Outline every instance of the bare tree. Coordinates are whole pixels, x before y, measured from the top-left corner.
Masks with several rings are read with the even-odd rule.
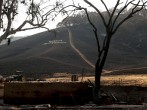
[[[117,0],[115,6],[110,10],[109,11],[108,7],[104,1],[105,0],[100,0],[100,1],[103,5],[105,7],[106,11],[105,13],[101,12],[99,8],[95,6],[96,5],[89,1],[91,0],[82,0],[95,10],[98,15],[98,17],[100,17],[105,29],[105,35],[103,41],[100,42],[99,37],[98,30],[96,25],[91,18],[89,12],[88,14],[88,9],[87,7],[77,6],[73,3],[73,5],[69,5],[63,8],[73,7],[75,8],[74,11],[77,10],[84,10],[86,14],[88,20],[90,24],[93,28],[93,31],[96,39],[97,45],[97,52],[98,50],[97,60],[95,66],[95,82],[93,94],[93,98],[95,103],[100,104],[100,95],[101,83],[101,79],[102,71],[106,61],[108,53],[111,40],[113,36],[121,26],[121,25],[129,19],[133,17],[133,15],[134,15],[142,10],[146,5],[146,3],[147,1],[139,0],[126,0],[125,2],[121,2],[121,0]],[[125,13],[129,6],[133,7],[134,8],[130,8],[129,13]],[[120,7],[121,5],[121,9]]]
[[[56,16],[55,12],[56,14],[61,7],[62,7],[62,3],[56,1],[54,5],[49,4],[49,1],[46,6],[45,4],[46,4],[44,0],[38,0],[41,2],[37,3],[34,1],[36,0],[1,0],[0,5],[0,30],[2,34],[0,36],[0,42],[4,39],[5,39],[10,35],[20,31],[24,31],[32,29],[40,28],[44,28],[49,29],[45,27],[45,25],[48,21],[50,19],[54,19],[55,15]],[[23,13],[18,11],[18,8],[22,7],[20,6],[24,6],[27,8],[24,8],[24,13],[25,15],[26,13],[26,18],[23,18],[21,22],[22,22],[19,26],[14,28],[12,25],[16,25],[14,23],[15,20],[17,20],[17,16],[20,14],[23,14]],[[28,23],[31,27],[27,27]]]
[[[110,12],[106,4],[103,0],[100,0],[101,2],[104,6],[106,10],[108,17],[107,19],[98,8],[88,0],[84,0],[84,2],[85,2],[93,8],[97,13],[100,17],[104,25],[106,34],[104,39],[102,45],[100,45],[99,36],[98,37],[97,27],[92,22],[88,13],[87,9],[85,7],[84,9],[85,11],[89,22],[93,28],[93,29],[95,36],[97,44],[98,50],[98,57],[97,61],[95,65],[95,80],[94,95],[94,101],[95,103],[99,103],[100,102],[99,95],[100,90],[101,86],[101,77],[102,71],[106,61],[107,56],[109,49],[110,43],[113,36],[124,22],[133,17],[133,15],[142,10],[144,7],[146,3],[147,2],[143,2],[143,3],[139,0],[132,0],[128,1],[128,0],[124,3],[120,10],[118,10],[118,8],[121,3],[122,6],[122,2],[119,0],[117,0],[117,1],[112,11]],[[132,7],[130,12],[122,19],[121,20],[119,19],[122,14],[122,12],[126,10],[127,9],[129,5],[133,5],[133,9]],[[117,13],[117,14],[114,13],[118,12]]]

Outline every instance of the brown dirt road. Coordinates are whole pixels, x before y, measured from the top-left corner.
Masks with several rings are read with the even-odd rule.
[[[79,50],[77,49],[79,48],[76,48],[73,42],[72,37],[72,33],[70,29],[68,29],[69,35],[69,41],[71,46],[79,55],[85,62],[93,68],[95,68],[95,66],[89,59],[88,60],[84,54],[81,54],[83,53]],[[104,73],[109,73],[113,71],[103,70]]]
[[[76,51],[83,60],[93,68],[95,68],[94,64],[87,59],[85,55],[84,57],[84,54],[80,53],[82,52],[78,50],[75,46],[72,39],[72,33],[68,28],[69,35],[69,39],[71,47]]]

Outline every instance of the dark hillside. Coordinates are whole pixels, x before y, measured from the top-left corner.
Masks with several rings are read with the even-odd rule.
[[[69,40],[68,33],[66,29],[58,29],[56,35],[52,32],[52,33],[45,32],[28,37],[11,43],[10,46],[4,45],[0,46],[0,73],[3,74],[13,74],[18,70],[24,71],[25,74],[45,74],[57,72],[71,72],[69,73],[75,72],[73,73],[81,72],[83,68],[86,68],[86,70],[91,72],[92,70],[91,71],[92,68],[83,61],[71,47],[69,44]],[[57,43],[60,42],[61,40],[61,43]]]
[[[10,46],[4,45],[0,45],[0,72],[2,75],[7,74],[14,74],[18,70],[24,71],[25,75],[42,75],[46,74],[50,75],[52,73],[56,72],[60,72],[81,73],[83,68],[87,72],[94,73],[94,69],[86,63],[76,51],[72,47],[70,43],[69,33],[68,28],[71,32],[73,43],[76,48],[91,62],[95,64],[97,57],[97,48],[95,39],[92,28],[84,19],[83,22],[79,24],[77,20],[75,24],[72,22],[72,26],[68,23],[67,28],[64,27],[65,24],[61,22],[59,28],[56,29],[56,37],[54,32],[45,32],[30,36],[16,41],[11,43]],[[104,69],[117,70],[127,68],[143,67],[147,67],[147,34],[146,30],[147,24],[147,17],[135,15],[137,16],[124,23],[114,36],[111,43],[109,52],[106,64]],[[98,28],[98,32],[100,40],[101,41],[104,39],[105,31],[100,21],[94,21]],[[147,73],[147,70],[144,70],[144,73]]]
[[[75,46],[84,54],[87,58],[88,59],[94,64],[95,64],[97,57],[97,50],[95,38],[91,27],[89,26],[91,25],[80,25],[71,27],[70,28],[73,34],[73,38]]]
[[[105,68],[110,69],[133,68],[134,67],[146,67],[147,61],[147,49],[146,51],[147,43],[147,34],[146,30],[147,24],[147,18],[143,16],[140,16],[136,15],[135,17],[124,23],[121,27],[116,33],[113,38],[111,42],[109,53],[107,60],[107,62]],[[96,49],[97,50],[95,38],[91,27],[87,24],[82,24],[80,25],[76,25],[71,27],[71,29],[74,35],[75,42],[78,48],[86,55],[89,60],[90,58],[92,62],[95,63],[97,55]],[[99,23],[97,24],[98,28],[98,32],[100,41],[102,40],[104,35],[105,35],[104,32],[103,26],[101,29],[101,23]]]

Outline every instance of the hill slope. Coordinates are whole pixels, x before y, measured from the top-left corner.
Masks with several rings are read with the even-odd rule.
[[[54,32],[49,33],[45,32],[21,39],[11,43],[10,46],[4,45],[0,46],[0,73],[3,74],[14,74],[16,70],[20,70],[29,75],[34,74],[46,74],[56,72],[81,72],[83,68],[85,68],[89,71],[93,71],[93,68],[92,68],[82,60],[78,54],[71,48],[69,41],[68,33],[67,29],[58,29],[58,30],[56,34],[56,37]]]
[[[4,75],[5,74],[14,74],[18,70],[24,71],[25,74],[30,75],[39,75],[50,74],[56,72],[67,72],[74,73],[81,72],[84,68],[85,72],[94,73],[94,68],[84,61],[81,57],[72,47],[70,43],[69,33],[68,29],[69,29],[72,35],[73,43],[76,49],[82,53],[87,60],[88,60],[94,65],[96,61],[97,57],[97,48],[95,38],[92,29],[90,25],[85,23],[86,24],[81,24],[70,26],[67,28],[62,27],[56,29],[56,36],[54,32],[45,32],[41,33],[21,39],[11,43],[10,46],[4,45],[0,46],[0,73]],[[146,30],[147,24],[147,19],[143,17],[139,16],[128,21],[120,28],[114,36],[111,43],[109,53],[105,67],[105,69],[113,70],[114,69],[116,70],[125,68],[146,67],[147,63],[147,53],[146,49],[147,45],[147,34]],[[100,40],[103,40],[104,30],[101,25],[98,25]]]

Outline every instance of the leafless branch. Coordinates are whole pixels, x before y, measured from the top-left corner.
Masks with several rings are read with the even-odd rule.
[[[108,25],[106,25],[110,28],[111,28],[110,25],[111,23],[112,25],[112,19],[117,8],[120,2],[120,0],[118,0],[115,6],[111,15],[110,16],[110,20],[109,18]]]
[[[144,6],[147,2],[143,3],[143,4],[139,9],[135,10],[139,4],[141,2],[139,1],[132,10],[130,14],[119,23],[115,28],[112,33],[115,33],[120,26],[127,20],[130,18],[136,13],[140,11],[144,8]]]
[[[100,1],[103,3],[103,4],[110,18],[110,13],[108,8],[103,0]]]
[[[132,5],[136,6],[136,5],[141,6],[144,4],[144,6],[147,6],[146,4],[144,4],[145,2],[143,0],[141,0],[142,1],[142,5],[139,4],[131,3]],[[140,1],[140,0],[139,0]]]
[[[83,8],[86,13],[87,17],[88,20],[91,25],[94,29],[93,31],[94,31],[95,36],[97,44],[99,55],[101,50],[100,48],[100,45],[98,36],[97,31],[97,27],[91,22],[88,12],[86,8]]]
[[[62,9],[62,4],[63,3],[59,4],[51,9],[45,13],[44,14],[40,12],[44,9],[48,7],[44,7],[43,9],[40,9],[40,6],[38,4],[34,4],[34,0],[30,1],[30,5],[25,5],[28,6],[28,11],[27,15],[28,15],[22,24],[20,25],[15,29],[12,28],[12,25],[16,11],[17,11],[17,7],[18,3],[17,0],[12,0],[12,2],[8,0],[8,1],[5,2],[3,9],[2,8],[2,4],[1,6],[1,10],[3,11],[0,11],[1,12],[3,12],[0,15],[0,20],[2,19],[1,15],[6,15],[7,20],[7,22],[8,20],[6,29],[4,29],[5,31],[0,37],[0,42],[4,39],[8,37],[9,35],[14,34],[17,32],[22,31],[34,29],[39,28],[44,28],[48,30],[49,31],[50,31],[49,29],[45,27],[45,25],[51,16],[52,18],[57,17],[51,14],[55,13],[53,14],[55,15],[56,12],[57,14],[61,7]],[[28,28],[30,27],[24,28],[26,25],[26,24],[30,24],[32,26],[34,27]],[[2,23],[1,21],[0,24]],[[1,26],[0,29],[2,26],[0,25]]]
[[[119,11],[113,22],[112,26],[112,30],[113,30],[113,26],[114,27],[116,22],[120,15],[123,11],[124,10],[135,0],[133,0],[127,3],[127,1],[125,5],[120,11]]]
[[[84,0],[85,2],[91,6],[97,11],[101,18],[104,25],[105,26],[107,26],[106,21],[104,17],[100,11],[100,10],[87,0]]]

